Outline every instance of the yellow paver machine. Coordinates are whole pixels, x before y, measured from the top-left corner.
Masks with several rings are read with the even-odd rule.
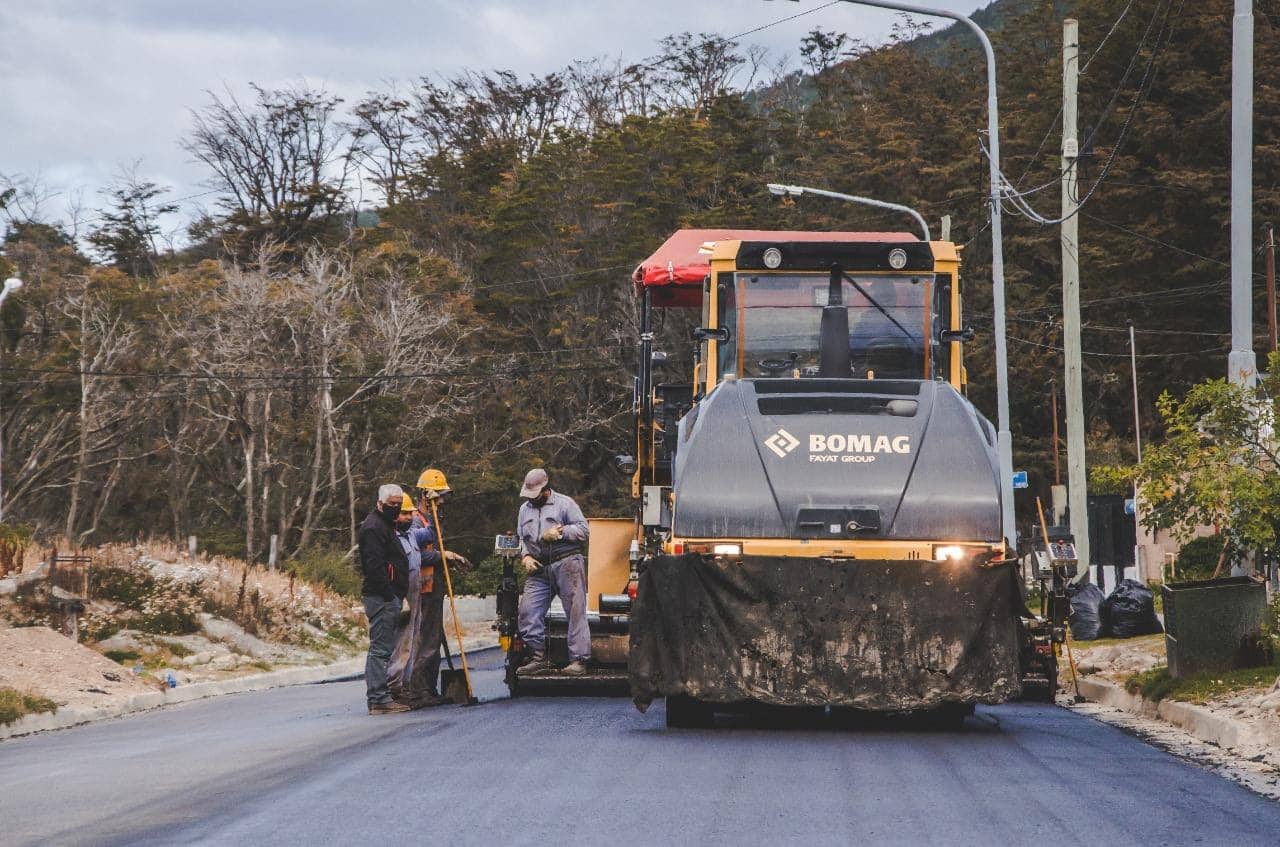
[[[592,523],[589,585],[593,593],[593,644],[609,645],[601,664],[622,672],[619,647],[625,634],[628,680],[638,708],[665,696],[670,726],[704,725],[719,711],[753,703],[895,712],[931,711],[962,717],[977,703],[1008,700],[1020,691],[1020,590],[1001,530],[1001,495],[994,428],[965,397],[964,343],[973,337],[962,321],[958,249],[951,242],[925,242],[905,233],[682,230],[671,236],[634,274],[641,318],[635,403],[636,453],[619,461],[633,471],[634,520]],[[655,378],[665,358],[654,346],[654,314],[661,309],[701,309],[691,379],[671,383]]]

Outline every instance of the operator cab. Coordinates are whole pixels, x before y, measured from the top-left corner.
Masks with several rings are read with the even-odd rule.
[[[957,288],[958,252],[947,242],[924,243],[902,234],[830,233],[830,241],[786,241],[724,240],[703,245],[709,256],[702,301],[705,344],[701,352],[703,394],[725,379],[780,378],[943,379],[962,389],[963,373],[959,365],[959,300]],[[831,359],[830,346],[841,346],[841,339],[823,338],[823,325],[834,304],[844,307],[845,315],[825,332],[839,331],[848,352]],[[828,350],[828,373],[821,366],[824,344]]]
[[[717,368],[722,379],[730,373],[740,378],[765,377],[819,378],[820,324],[823,311],[830,301],[828,276],[821,274],[764,274],[739,271],[730,281],[719,283],[719,325],[731,328],[730,342],[719,345]],[[917,379],[935,376],[939,342],[930,325],[937,320],[933,274],[916,274],[902,278],[843,274],[841,299],[848,313],[850,378]]]

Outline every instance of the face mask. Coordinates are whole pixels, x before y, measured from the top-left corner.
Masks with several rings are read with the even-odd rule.
[[[400,506],[396,505],[385,505],[380,509],[383,515],[393,520],[393,521],[397,519],[400,513]]]

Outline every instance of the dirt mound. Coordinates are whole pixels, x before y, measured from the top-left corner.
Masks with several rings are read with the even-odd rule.
[[[36,627],[0,628],[0,687],[10,687],[24,693],[39,695],[51,699],[61,707],[94,707],[125,696],[155,691],[154,685],[138,679],[126,669],[89,648],[79,644],[48,628]]]

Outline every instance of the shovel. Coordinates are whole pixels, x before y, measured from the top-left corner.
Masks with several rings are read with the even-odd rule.
[[[463,635],[460,621],[457,611],[442,528],[439,518],[436,500],[432,498],[431,503],[432,515],[446,588],[449,599],[462,666],[461,672],[463,688],[463,693],[460,700],[456,694],[452,698],[460,705],[475,705],[479,703],[474,694],[470,679],[466,654],[462,643]],[[446,656],[449,658],[450,674],[455,674],[449,649],[445,641]],[[449,684],[446,680],[445,684],[446,690]]]
[[[441,640],[448,669],[440,669],[440,691],[442,696],[457,705],[474,705],[474,699],[470,695],[466,674],[454,667],[446,633],[445,634],[442,622]]]

